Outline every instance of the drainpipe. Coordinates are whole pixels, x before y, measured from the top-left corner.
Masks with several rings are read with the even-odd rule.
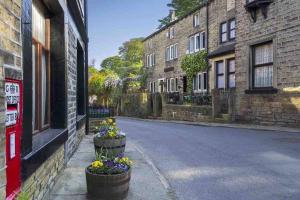
[[[208,1],[210,0],[206,0],[205,2],[206,10],[206,44],[207,42],[206,47],[207,55],[209,52],[209,26],[208,28],[209,24],[209,11],[208,7],[209,9],[208,3],[209,5]],[[207,90],[209,94],[210,89],[209,84],[210,80],[209,82],[209,66],[207,69]],[[209,63],[209,61],[207,58],[207,63]]]
[[[85,101],[86,107],[86,134],[89,134],[89,104],[88,87],[88,74],[89,70],[88,67],[88,60],[89,56],[88,55],[88,48],[89,38],[87,38],[87,40],[85,46],[85,93],[86,97]],[[85,24],[85,29],[88,37],[88,16],[87,0],[84,1]]]

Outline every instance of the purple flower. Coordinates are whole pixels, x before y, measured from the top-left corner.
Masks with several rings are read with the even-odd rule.
[[[104,163],[107,167],[111,167],[111,168],[115,166],[115,162],[113,161],[105,161]]]
[[[124,157],[124,153],[121,153],[116,156],[116,157],[120,159]]]
[[[123,164],[117,164],[116,163],[115,168],[123,171],[127,171],[128,170],[128,166],[127,166]]]

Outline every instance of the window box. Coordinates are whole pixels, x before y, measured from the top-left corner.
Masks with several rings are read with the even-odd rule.
[[[263,14],[264,18],[267,18],[267,8],[269,4],[273,2],[273,0],[246,0],[246,2],[245,9],[249,12],[250,12],[252,18],[254,22],[256,22],[257,10],[261,9]]]

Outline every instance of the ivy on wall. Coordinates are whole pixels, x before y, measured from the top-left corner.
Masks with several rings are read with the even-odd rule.
[[[191,93],[193,89],[193,78],[198,72],[202,72],[206,70],[207,70],[208,65],[207,60],[207,52],[204,50],[201,51],[195,54],[191,54],[184,56],[181,62],[181,66],[182,70],[186,73],[187,77],[187,83],[188,91]]]

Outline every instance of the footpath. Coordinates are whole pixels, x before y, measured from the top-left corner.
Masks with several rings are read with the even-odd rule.
[[[130,189],[128,197],[126,200],[172,200],[176,199],[170,189],[169,184],[152,162],[147,157],[139,147],[127,140],[126,155],[132,159],[134,163],[130,185]],[[66,167],[59,177],[52,191],[44,197],[44,200],[87,200],[87,193],[85,175],[85,169],[90,163],[94,161],[95,156],[93,142],[93,136],[87,134],[84,138],[75,154],[68,163]]]

